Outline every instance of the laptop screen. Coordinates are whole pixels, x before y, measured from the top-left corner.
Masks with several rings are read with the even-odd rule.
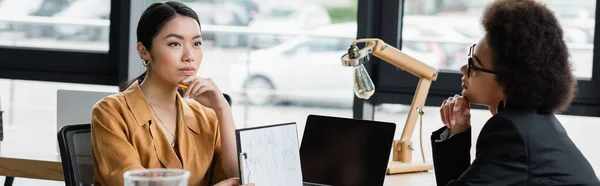
[[[325,116],[309,115],[307,121],[302,140],[300,150],[300,155],[303,178],[304,182],[341,186],[368,185],[383,185],[392,145],[396,125],[392,123],[364,120],[358,120]]]

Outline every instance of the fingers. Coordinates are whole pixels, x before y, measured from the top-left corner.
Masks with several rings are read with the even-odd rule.
[[[464,104],[464,99],[462,99],[457,95],[454,96],[454,97],[456,101],[455,102],[455,106],[454,104],[453,111],[455,112],[460,110],[460,109],[463,105],[461,104]]]
[[[196,97],[200,95],[202,93],[198,93],[201,88],[205,86],[215,87],[213,82],[212,79],[208,78],[203,78],[196,76],[190,76],[183,79],[181,83],[188,86],[184,93],[184,97]]]
[[[189,85],[190,83],[198,78],[198,76],[188,76],[182,80],[181,83],[185,85]]]
[[[449,106],[447,108],[449,117],[450,125],[452,128],[456,123],[455,113],[453,109],[456,104],[456,99],[454,96],[448,105]]]
[[[456,100],[457,98],[455,106],[453,110],[455,111],[459,111],[464,108],[466,108],[466,110],[468,110],[470,109],[470,105],[468,100],[464,97],[458,96],[459,95],[455,96]]]
[[[198,81],[194,83],[193,87],[189,88],[189,97],[193,98],[197,97],[197,93],[201,88],[205,86],[205,83],[200,81]]]
[[[458,96],[457,97],[457,98],[455,106],[453,110],[458,114],[462,114],[459,116],[468,116],[470,112],[470,104],[469,100],[464,97]]]
[[[461,105],[457,111],[455,111],[461,114],[463,115],[461,116],[468,116],[470,112],[470,102],[469,104],[468,100],[462,99],[458,101],[462,102],[460,103],[456,103],[460,105]]]
[[[215,186],[236,186],[240,184],[240,182],[238,178],[231,178],[224,180],[216,184]]]
[[[450,128],[452,127],[450,118],[449,111],[448,107],[450,102],[452,102],[452,98],[450,98],[452,97],[448,98],[444,106],[443,105],[444,118],[446,122],[446,125]]]
[[[192,80],[192,82],[189,82],[187,83],[188,87],[189,88],[185,89],[184,97],[191,97],[190,93],[194,92],[194,89],[197,89],[198,85],[200,82],[196,79],[197,80]]]
[[[441,106],[440,109],[440,116],[443,124],[447,127],[449,127],[448,124],[447,120],[446,119],[444,108],[445,105],[448,99],[447,99],[443,101]]]
[[[223,184],[225,186],[255,186],[255,184],[253,183],[251,183],[240,185],[241,184],[239,178],[231,178],[226,180],[225,180],[219,183],[219,184]]]
[[[198,89],[194,91],[192,95],[194,98],[198,97],[204,93],[208,91],[213,90],[213,86],[205,84],[200,84],[202,85],[198,86]]]
[[[467,121],[462,120],[469,120],[470,116],[470,103],[466,98],[459,95],[452,96],[454,97],[449,97],[445,100],[444,100],[440,109],[440,116],[443,122],[446,127],[451,128],[455,125],[460,122],[462,124]]]

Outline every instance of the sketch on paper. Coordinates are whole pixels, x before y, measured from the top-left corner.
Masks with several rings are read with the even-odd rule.
[[[302,174],[300,164],[298,136],[296,128],[296,124],[278,125],[277,126],[240,131],[240,143],[242,152],[246,153],[245,166],[244,168],[247,174],[247,180],[252,183],[263,186],[279,186],[283,185],[298,186],[302,186]]]

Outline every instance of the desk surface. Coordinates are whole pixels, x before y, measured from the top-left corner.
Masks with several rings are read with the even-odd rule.
[[[38,154],[29,153],[24,149],[0,149],[0,175],[48,180],[64,181],[63,172],[60,157],[57,153],[52,152],[44,154],[36,153]],[[431,170],[430,172],[413,173],[390,175],[386,175],[384,186],[410,186],[414,185],[431,186],[435,186],[435,178],[434,174]]]
[[[8,149],[0,149],[0,175],[48,180],[64,181],[62,167],[59,155],[54,153],[38,154],[27,153],[24,149],[9,149],[14,151],[8,151]],[[405,174],[387,175],[383,186],[410,186],[414,185],[431,186],[435,186],[435,178],[434,173],[430,171],[431,172],[411,173]]]
[[[10,139],[4,141],[0,143],[0,175],[6,176],[60,181],[64,180],[60,155],[57,149],[56,137],[51,140],[42,142],[33,140],[29,141]],[[384,186],[398,186],[421,185],[426,186],[435,185],[435,177],[433,171],[427,172],[390,175],[386,175]],[[24,139],[28,136],[35,135],[29,132],[24,133],[16,131],[9,131],[14,135],[17,133],[21,133]],[[56,135],[45,135],[44,138],[50,138]],[[31,139],[40,139],[38,137]]]
[[[25,141],[28,135],[24,135],[24,137],[21,141],[14,139],[8,139],[0,143],[0,175],[6,176],[50,180],[62,181],[64,180],[60,154],[58,152],[56,142],[54,142],[54,145],[48,146],[47,142],[42,143],[38,141],[30,140],[32,141]],[[18,132],[16,131],[6,131],[9,132]]]
[[[435,175],[431,169],[429,172],[411,173],[401,174],[391,175],[387,175],[384,182],[384,186],[413,186],[417,185],[422,186],[435,186],[436,184],[435,179]]]

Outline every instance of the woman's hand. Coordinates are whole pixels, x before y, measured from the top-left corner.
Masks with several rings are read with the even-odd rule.
[[[222,110],[230,107],[229,104],[219,89],[215,84],[210,78],[202,78],[198,76],[189,76],[183,80],[181,83],[188,86],[184,93],[184,97],[188,97],[192,98],[200,103],[205,106],[210,108],[214,110]]]
[[[454,97],[449,97],[448,99],[444,100],[441,106],[440,110],[440,114],[442,121],[446,127],[450,128],[450,136],[464,131],[470,128],[470,118],[471,120],[470,111],[470,104],[468,100],[464,97],[459,95],[455,95]]]
[[[248,184],[240,185],[240,182],[238,178],[231,178],[220,182],[213,186],[255,186],[255,184],[250,183]]]

